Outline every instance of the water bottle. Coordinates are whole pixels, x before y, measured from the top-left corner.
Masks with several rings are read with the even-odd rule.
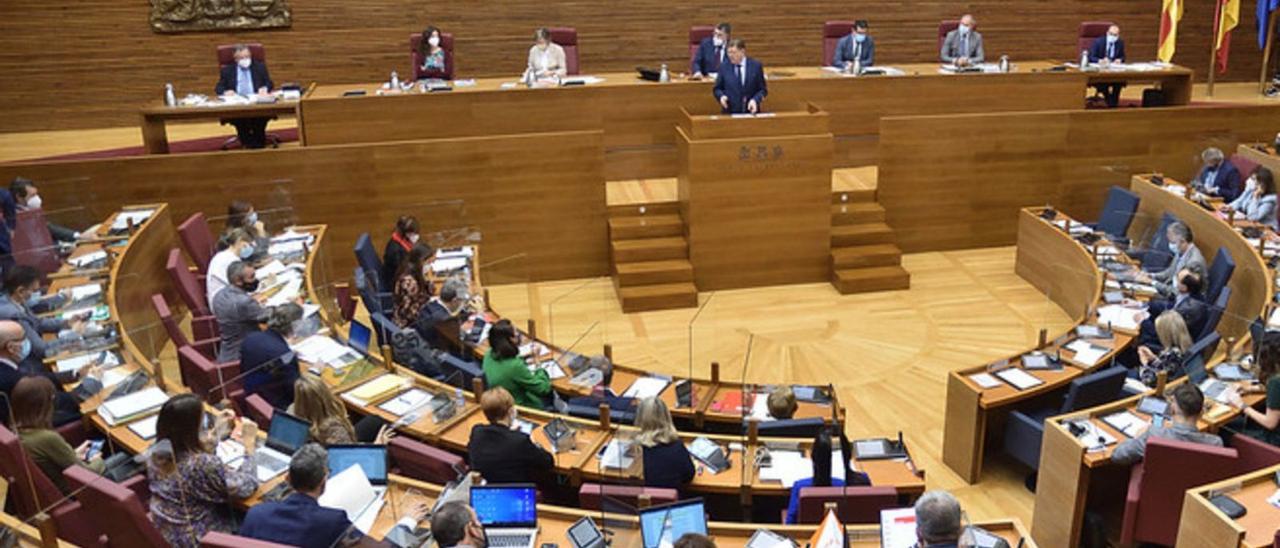
[[[165,83],[165,105],[169,107],[173,107],[177,105],[174,89],[172,83]]]
[[[667,64],[663,63],[661,67],[659,78],[659,83],[666,83],[670,81],[670,77]]]
[[[535,73],[533,68],[530,64],[527,68],[524,75],[523,82],[526,87],[533,87],[535,83]]]
[[[390,78],[390,85],[393,90],[397,90],[400,89],[400,82],[396,71],[392,71]]]
[[[999,68],[1000,72],[1005,73],[1010,72],[1010,63],[1007,55],[1002,55],[999,61]]]
[[[1080,58],[1079,66],[1081,70],[1087,69],[1089,65],[1089,56],[1087,50],[1082,50]]]
[[[457,410],[461,411],[465,406],[465,399],[462,388],[455,388],[454,401]]]
[[[862,65],[860,55],[854,59],[852,66],[852,74],[855,76],[862,74]]]

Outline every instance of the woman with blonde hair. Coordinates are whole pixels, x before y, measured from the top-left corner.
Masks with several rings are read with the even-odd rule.
[[[1166,372],[1170,380],[1184,374],[1184,355],[1193,344],[1192,338],[1181,314],[1174,310],[1167,310],[1155,319],[1155,328],[1161,347],[1159,353],[1144,345],[1138,347],[1140,366],[1138,370],[1138,378],[1145,384],[1152,387],[1156,386],[1157,374],[1162,371]]]
[[[636,413],[635,426],[640,430],[635,439],[643,448],[644,483],[647,487],[681,488],[694,479],[695,469],[689,452],[679,437],[666,404],[655,396],[640,400]]]
[[[395,434],[386,423],[377,417],[370,415],[353,425],[343,404],[330,388],[319,377],[309,374],[302,374],[294,385],[294,401],[288,412],[311,423],[310,440],[325,446],[366,442],[384,444]],[[366,431],[364,437],[359,434]]]

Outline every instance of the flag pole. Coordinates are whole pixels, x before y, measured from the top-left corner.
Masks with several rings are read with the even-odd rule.
[[[1273,48],[1277,22],[1277,15],[1280,14],[1280,10],[1272,10],[1268,19],[1267,32],[1261,70],[1259,93],[1261,94],[1265,92],[1270,61],[1270,55]]]
[[[1219,33],[1221,32],[1221,21],[1223,6],[1222,0],[1215,0],[1215,14],[1213,30],[1214,30],[1211,40],[1210,49],[1211,53],[1207,84],[1206,97],[1212,97],[1213,95],[1217,65],[1216,58],[1218,50]]]

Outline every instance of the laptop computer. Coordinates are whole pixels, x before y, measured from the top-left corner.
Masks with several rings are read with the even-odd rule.
[[[272,416],[265,445],[257,453],[257,463],[256,474],[259,481],[264,482],[288,470],[291,457],[308,440],[310,422],[276,409]]]
[[[472,486],[470,492],[470,503],[485,530],[489,546],[493,548],[533,548],[537,537],[536,489],[533,484],[506,484],[502,485]]]
[[[388,454],[386,445],[360,444],[332,445],[327,447],[328,457],[328,464],[331,477],[356,464],[361,466],[374,490],[380,496],[385,492],[388,481]]]
[[[652,507],[642,510],[639,515],[643,548],[671,548],[675,541],[685,534],[690,533],[707,534],[706,515],[702,498],[696,498],[665,505]]]
[[[354,319],[350,323],[348,341],[348,346],[367,356],[372,334],[371,328]]]

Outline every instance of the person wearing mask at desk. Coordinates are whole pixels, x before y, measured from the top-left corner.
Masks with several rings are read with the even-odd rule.
[[[421,307],[416,318],[413,322],[413,326],[423,340],[435,349],[445,349],[452,341],[446,341],[439,328],[443,324],[452,320],[460,320],[460,316],[465,313],[470,288],[467,280],[459,277],[451,277],[444,282],[437,296],[429,298],[427,304]],[[462,351],[461,347],[452,350]]]
[[[601,373],[601,382],[592,390],[592,395],[573,397],[566,402],[570,405],[597,408],[602,403],[607,404],[613,412],[632,410],[635,404],[635,398],[618,396],[611,388],[611,383],[613,375],[613,365],[610,359],[604,355],[595,355],[587,359],[586,369],[593,369]]]
[[[1203,330],[1208,320],[1209,305],[1204,301],[1203,288],[1203,275],[1194,268],[1188,268],[1180,271],[1177,276],[1178,282],[1176,294],[1171,299],[1150,301],[1146,311],[1138,313],[1146,316],[1141,322],[1139,330],[1139,344],[1148,347],[1157,355],[1164,346],[1159,340],[1154,320],[1169,310],[1177,311],[1190,334],[1198,334]]]
[[[287,408],[287,412],[310,422],[310,439],[325,446],[345,444],[365,443],[385,444],[396,434],[385,421],[373,415],[366,415],[354,424],[350,420],[345,406],[333,391],[320,377],[310,374],[301,374],[293,386],[294,393],[292,405]]]
[[[491,388],[482,393],[479,402],[487,423],[473,426],[468,443],[467,453],[471,468],[480,473],[487,483],[512,483],[525,482],[535,478],[540,484],[549,479],[554,462],[554,457],[531,440],[530,436],[519,430],[516,424],[517,412],[516,402],[508,391],[499,386]]]
[[[804,487],[863,486],[871,484],[867,476],[860,472],[854,472],[848,465],[852,452],[851,444],[841,431],[838,439],[844,466],[843,474],[844,478],[852,478],[850,482],[832,475],[833,459],[829,457],[834,452],[836,440],[829,429],[824,428],[820,430],[814,439],[810,451],[810,457],[813,471],[811,477],[797,480],[792,486],[785,520],[785,524],[796,524],[798,519],[800,492]]]
[[[1186,353],[1193,344],[1193,340],[1182,315],[1174,310],[1167,310],[1156,318],[1154,325],[1158,346],[1139,344],[1137,352],[1140,364],[1136,372],[1136,378],[1149,387],[1156,387],[1159,372],[1165,372],[1170,380],[1185,375],[1184,364],[1186,360]]]
[[[1186,224],[1179,221],[1168,224],[1167,235],[1170,252],[1174,254],[1174,259],[1165,270],[1154,273],[1138,271],[1134,277],[1138,282],[1153,285],[1160,294],[1167,297],[1173,296],[1175,292],[1174,278],[1177,273],[1187,269],[1197,272],[1207,272],[1207,266],[1203,254],[1193,242],[1194,238],[1192,231]]]
[[[16,211],[22,211],[30,209],[42,209],[43,202],[36,184],[32,180],[22,177],[15,177],[10,184],[9,191],[15,203]],[[47,227],[53,240],[57,242],[73,243],[82,237],[81,233],[69,228],[46,220]]]
[[[235,469],[228,468],[214,452],[220,439],[233,428],[234,414],[229,411],[219,413],[213,422],[212,431],[206,430],[204,404],[196,394],[185,393],[171,397],[161,408],[156,424],[156,442],[147,453],[147,474],[150,492],[150,518],[165,539],[174,547],[194,548],[200,545],[200,538],[209,531],[234,533],[232,502],[249,498],[260,486],[256,476],[255,439],[247,438],[242,441],[246,455]]]
[[[255,268],[247,262],[237,261],[227,267],[225,272],[230,283],[225,289],[221,290],[213,300],[212,311],[220,331],[220,341],[218,363],[226,363],[239,360],[241,356],[241,346],[244,339],[248,334],[258,331],[267,318],[267,311],[252,294],[258,289],[259,283],[255,275]]]
[[[551,41],[551,36],[548,28],[537,28],[534,33],[535,43],[529,50],[527,70],[531,70],[535,78],[539,79],[563,77],[567,75],[565,55],[563,48]]]
[[[228,267],[237,262],[244,262],[251,265],[251,259],[256,252],[255,239],[252,233],[242,228],[234,228],[224,233],[218,244],[222,249],[212,256],[206,269],[206,297],[211,310],[218,294],[230,284],[227,276]]]
[[[394,300],[393,320],[398,327],[407,328],[416,320],[431,298],[433,290],[431,282],[425,277],[435,250],[423,243],[416,243],[401,264],[392,289]]]
[[[484,356],[482,366],[487,386],[504,388],[514,399],[516,404],[537,409],[544,409],[551,396],[552,389],[549,374],[543,368],[532,372],[520,354],[521,336],[509,320],[503,319],[492,324],[488,338],[490,349]]]
[[[1108,66],[1113,63],[1123,63],[1125,58],[1124,42],[1120,37],[1120,29],[1118,25],[1111,25],[1106,34],[1094,40],[1088,51],[1089,62]],[[1103,83],[1094,86],[1103,97],[1109,107],[1117,106],[1121,91],[1124,87],[1124,83]]]
[[[242,229],[249,233],[253,238],[254,251],[248,260],[256,264],[260,264],[267,258],[270,245],[270,237],[254,206],[249,202],[241,200],[234,200],[228,206],[225,233],[235,229]]]
[[[985,57],[982,35],[975,30],[976,21],[971,14],[964,14],[961,19],[958,28],[949,32],[945,37],[940,52],[940,58],[943,63],[952,64],[958,67],[966,67],[984,63]]]
[[[762,64],[757,60],[747,57],[745,40],[733,39],[729,44],[729,66],[720,68],[712,93],[722,108],[722,112],[727,114],[756,113],[760,112],[764,98],[767,96],[767,87]]]
[[[419,52],[424,60],[419,73],[423,79],[446,79],[449,73],[449,65],[452,61],[451,56],[442,46],[442,33],[437,27],[429,25],[422,32],[422,40],[419,47]]]
[[[1223,441],[1218,435],[1199,431],[1197,423],[1204,409],[1204,397],[1199,388],[1191,382],[1180,384],[1169,396],[1169,406],[1172,416],[1167,423],[1158,425],[1153,423],[1141,434],[1136,437],[1125,440],[1118,444],[1112,454],[1111,459],[1116,464],[1131,464],[1144,458],[1147,441],[1151,436],[1219,447],[1223,447]]]
[[[53,420],[57,391],[52,381],[43,376],[28,376],[19,380],[13,389],[10,400],[13,413],[12,424],[20,438],[23,448],[35,463],[65,495],[69,490],[61,472],[69,466],[78,465],[102,474],[105,465],[100,455],[88,459],[87,455],[91,442],[86,441],[74,449],[53,427]]]
[[[258,95],[264,95],[270,93],[274,87],[264,62],[252,59],[251,50],[246,44],[235,45],[234,57],[235,63],[222,68],[215,92],[217,96],[237,96],[249,98]],[[266,143],[266,128],[270,118],[240,118],[229,121],[236,127],[238,139],[245,149],[257,149],[264,148]]]
[[[382,272],[377,273],[382,283],[382,291],[390,291],[394,287],[401,264],[415,245],[420,241],[420,225],[415,216],[404,215],[399,217],[392,234],[384,249],[382,260]]]
[[[1265,393],[1265,399],[1262,411],[1246,406],[1238,389],[1230,388],[1228,392],[1229,405],[1241,410],[1243,415],[1238,424],[1230,427],[1233,431],[1280,446],[1280,332],[1268,331],[1263,337],[1256,356],[1258,384],[1245,390],[1244,394]]]
[[[639,430],[634,440],[642,446],[644,483],[648,487],[681,489],[693,480],[696,472],[691,456],[683,442],[679,437],[666,404],[658,397],[648,397],[640,400],[637,407],[635,425]]]
[[[1246,181],[1245,188],[1236,199],[1223,208],[1227,211],[1232,211],[1245,216],[1248,220],[1262,224],[1273,230],[1280,229],[1277,223],[1277,200],[1275,183],[1273,173],[1265,167],[1258,166],[1251,177]]]
[[[1193,189],[1206,195],[1220,197],[1227,202],[1233,202],[1243,190],[1238,169],[1232,163],[1227,161],[1222,151],[1215,147],[1208,147],[1200,154],[1204,166],[1197,176],[1191,182]]]
[[[840,39],[836,46],[831,65],[846,71],[851,71],[857,59],[859,65],[864,68],[872,66],[874,62],[874,40],[868,35],[869,23],[865,20],[857,20],[854,24],[851,34]]]
[[[0,297],[0,320],[12,320],[23,326],[29,345],[29,352],[21,364],[30,371],[44,371],[47,346],[43,334],[55,334],[67,329],[81,334],[86,326],[87,313],[70,320],[62,319],[61,315],[39,316],[65,304],[65,296],[59,295],[42,298],[38,295],[41,273],[28,265],[15,265],[4,273],[2,293]],[[72,382],[77,378],[64,373],[57,377],[62,382]]]
[[[52,425],[56,427],[81,420],[82,416],[77,399],[61,388],[62,384],[56,376],[44,369],[32,370],[21,365],[30,351],[30,344],[21,325],[11,320],[2,320],[0,324],[0,396],[8,402],[0,400],[0,422],[8,422],[10,406],[14,406],[13,397],[17,384],[27,377],[42,377],[48,379],[54,388]],[[97,376],[95,366],[87,365],[75,373],[78,377]]]
[[[245,393],[258,395],[277,409],[286,409],[293,403],[294,385],[299,376],[299,366],[296,354],[290,348],[288,338],[292,336],[295,324],[302,319],[303,313],[302,307],[295,303],[287,303],[271,308],[268,313],[266,330],[256,330],[249,333],[241,344],[240,361],[240,372]]]
[[[727,46],[731,38],[731,25],[725,21],[717,24],[713,32],[713,36],[702,40],[691,61],[690,79],[698,80],[705,76],[717,73],[721,65],[728,61]]]
[[[474,510],[463,501],[456,500],[444,504],[433,512],[431,516],[430,527],[434,540],[439,548],[487,548],[487,536]]]
[[[914,509],[916,521],[917,548],[953,548],[958,546],[962,530],[962,512],[959,503],[949,492],[942,490],[928,491],[915,502]]]

